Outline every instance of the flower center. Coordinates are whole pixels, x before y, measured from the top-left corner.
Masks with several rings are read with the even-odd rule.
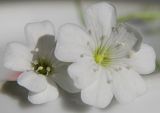
[[[53,63],[51,63],[47,60],[43,58],[38,58],[38,59],[33,61],[32,64],[32,66],[35,72],[42,75],[47,76],[52,75],[53,71],[54,73],[54,68],[52,64]]]
[[[111,54],[110,52],[107,48],[99,47],[94,51],[93,55],[96,63],[104,67],[107,67],[111,62],[111,56],[110,58]]]

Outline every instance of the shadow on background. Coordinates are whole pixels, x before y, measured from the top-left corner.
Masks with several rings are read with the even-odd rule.
[[[1,92],[4,94],[6,94],[11,97],[19,101],[20,106],[24,107],[28,107],[31,106],[31,105],[27,99],[28,93],[28,91],[24,88],[18,85],[17,82],[9,81],[7,82],[6,82],[3,84]]]
[[[69,93],[60,88],[59,89],[60,95],[62,99],[62,106],[67,110],[69,110],[77,112],[78,111],[83,113],[84,112],[88,111],[90,107],[90,106],[83,103],[81,99],[80,93],[72,94]]]
[[[32,107],[36,107],[37,106],[35,105],[31,104],[28,100],[27,98],[28,96],[28,91],[24,88],[18,85],[17,82],[13,81],[7,81],[9,82],[5,82],[2,87],[1,92],[2,93],[7,95],[12,98],[16,100],[18,100],[20,107],[25,108]],[[80,98],[80,94],[72,94],[68,93],[62,89],[60,88],[59,87],[60,96],[62,99],[62,103],[61,103],[64,108],[65,109],[70,111],[74,111],[76,112],[78,111],[83,113],[85,111],[89,110],[89,106],[84,104],[81,100]],[[37,107],[41,107],[41,105],[38,105]]]

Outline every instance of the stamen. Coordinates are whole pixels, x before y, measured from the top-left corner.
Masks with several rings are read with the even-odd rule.
[[[41,67],[40,65],[36,71],[37,71],[37,72],[44,69],[43,68],[42,65]]]
[[[38,52],[39,50],[39,48],[35,48],[34,50],[31,50],[31,53],[34,54]]]
[[[37,73],[45,76],[52,75],[52,74],[54,71],[54,67],[52,65],[54,64],[45,59],[40,57],[38,57],[38,60],[34,60],[32,63],[33,70]]]
[[[52,70],[50,69],[52,68],[48,67],[46,68],[47,72],[50,72]]]

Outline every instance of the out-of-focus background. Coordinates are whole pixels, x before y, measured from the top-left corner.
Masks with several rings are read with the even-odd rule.
[[[118,22],[127,22],[135,26],[143,33],[145,42],[153,46],[156,52],[157,56],[157,71],[151,75],[144,77],[149,88],[149,90],[147,94],[141,98],[132,103],[125,105],[120,105],[114,100],[108,108],[101,110],[89,107],[80,103],[77,95],[71,95],[67,93],[62,91],[62,96],[54,102],[47,104],[38,106],[34,106],[30,105],[27,101],[27,93],[24,89],[17,86],[15,82],[4,83],[3,80],[5,80],[7,75],[11,72],[3,67],[3,56],[5,49],[5,47],[8,42],[14,41],[25,42],[24,28],[25,24],[32,22],[46,20],[52,21],[55,27],[56,31],[59,27],[65,23],[74,23],[83,26],[83,21],[81,17],[82,12],[90,5],[97,2],[101,2],[101,0],[94,1],[94,0],[87,1],[87,0],[32,0],[2,0],[0,3],[0,65],[0,90],[0,113],[33,113],[37,112],[42,113],[88,113],[146,113],[160,113],[160,107],[159,109],[160,101],[160,74],[157,74],[160,69],[160,0],[110,0],[115,6],[117,10],[118,18]]]

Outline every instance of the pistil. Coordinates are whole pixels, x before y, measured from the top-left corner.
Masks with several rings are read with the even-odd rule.
[[[110,51],[106,48],[105,48],[100,47],[96,49],[93,54],[95,61],[95,62],[103,67],[107,67],[111,62],[111,56],[110,58],[111,54]]]

